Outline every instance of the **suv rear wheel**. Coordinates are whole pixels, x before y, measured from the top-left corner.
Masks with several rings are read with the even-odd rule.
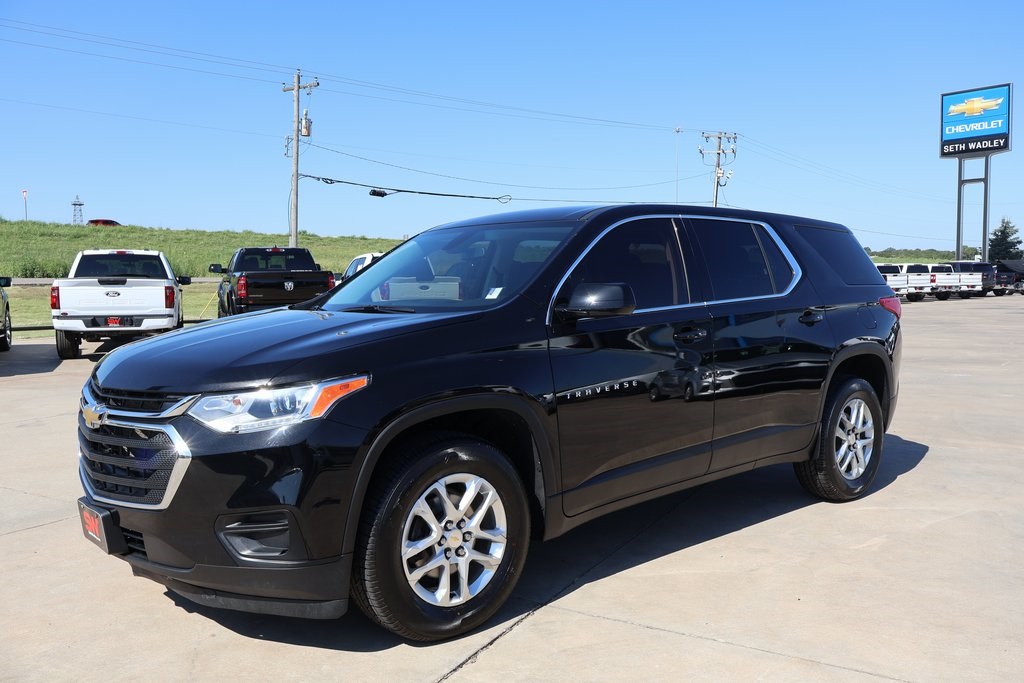
[[[877,473],[882,452],[884,433],[881,406],[872,386],[860,377],[842,380],[830,395],[823,416],[817,451],[811,460],[793,464],[799,481],[808,492],[823,499],[836,502],[856,499],[867,491]]]
[[[369,507],[361,520],[354,565],[352,596],[363,612],[379,624],[406,638],[428,641],[451,637],[471,630],[492,616],[509,596],[521,572],[529,544],[529,508],[520,478],[509,460],[495,447],[467,436],[448,434],[408,443],[400,457],[390,462],[366,494]]]

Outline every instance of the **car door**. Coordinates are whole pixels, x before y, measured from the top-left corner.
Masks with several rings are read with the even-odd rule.
[[[722,218],[690,217],[685,220],[705,268],[690,268],[695,282],[706,294],[711,318],[712,368],[715,393],[715,414],[711,471],[721,471],[807,448],[819,418],[821,390],[826,379],[833,346],[833,336],[827,320],[828,313],[793,256],[768,224]]]
[[[550,352],[558,420],[565,513],[570,515],[706,473],[710,460],[713,408],[708,362],[710,358],[709,317],[703,304],[692,301],[676,221],[666,215],[626,220],[607,229],[568,272],[557,290],[555,304],[568,302],[579,285],[599,283],[625,284],[635,297],[636,309],[629,313],[552,322]]]

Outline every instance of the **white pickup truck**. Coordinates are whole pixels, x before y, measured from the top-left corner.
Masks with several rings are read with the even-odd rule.
[[[55,280],[51,287],[50,305],[58,356],[64,360],[79,356],[81,340],[96,341],[107,338],[143,336],[182,327],[181,286],[192,283],[189,277],[175,277],[166,256],[162,252],[143,250],[87,250],[79,253],[73,261],[68,277]]]
[[[955,272],[949,264],[905,264],[876,264],[879,271],[885,278],[887,283],[898,295],[905,296],[908,301],[922,301],[927,294],[932,294],[939,300],[947,300],[954,292],[963,299],[982,291],[982,277],[980,273],[965,272],[961,273]]]

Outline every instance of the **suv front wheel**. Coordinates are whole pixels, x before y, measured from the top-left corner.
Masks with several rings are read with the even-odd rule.
[[[384,470],[367,492],[368,507],[361,521],[353,572],[352,596],[363,612],[378,624],[406,638],[429,641],[447,638],[469,631],[491,617],[509,596],[521,572],[529,544],[529,508],[520,478],[509,460],[495,447],[467,436],[449,434],[412,442],[402,449],[403,454],[384,465]]]
[[[868,382],[860,378],[849,378],[840,382],[834,391],[830,393],[823,416],[817,450],[810,460],[793,464],[799,481],[808,492],[826,500],[838,502],[856,499],[867,491],[877,473],[883,445],[884,429],[881,407],[875,391]]]

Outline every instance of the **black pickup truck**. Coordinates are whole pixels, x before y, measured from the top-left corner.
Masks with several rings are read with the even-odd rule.
[[[218,290],[218,317],[289,305],[305,301],[326,292],[335,286],[334,272],[322,270],[306,248],[260,247],[245,247],[237,250],[225,268],[219,263],[210,264],[209,272],[223,275]]]

